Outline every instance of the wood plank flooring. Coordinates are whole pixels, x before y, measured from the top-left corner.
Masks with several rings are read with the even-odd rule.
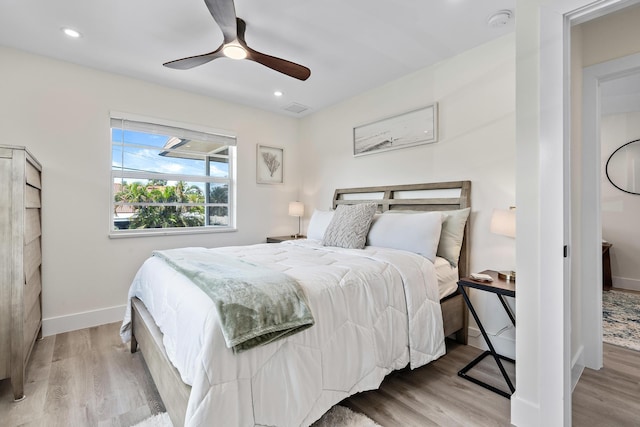
[[[121,343],[118,333],[119,323],[101,326],[44,338],[36,344],[27,372],[26,400],[13,403],[9,380],[0,381],[0,424],[4,427],[30,426],[101,427],[128,427],[154,414],[164,411],[164,407],[144,363],[140,353],[130,354],[127,346]],[[413,371],[403,370],[389,374],[379,390],[357,394],[343,401],[344,405],[367,415],[383,426],[509,426],[510,401],[457,376],[457,371],[482,351],[449,341],[447,355],[428,365]],[[605,368],[599,371],[586,370],[573,395],[573,426],[639,426],[640,402],[640,353],[605,344]],[[505,387],[491,359],[485,359],[472,373],[501,387]],[[513,373],[513,367],[505,364],[509,371]]]
[[[457,376],[457,372],[483,351],[473,347],[460,345],[454,342],[448,342],[447,354],[434,362],[413,371],[406,369],[394,372],[387,376],[378,390],[358,394],[345,400],[343,404],[358,412],[364,413],[384,427],[398,426],[509,426],[510,408],[510,400]],[[493,359],[486,358],[469,373],[501,389],[508,390]],[[504,363],[512,381],[515,377],[513,364]]]
[[[121,343],[118,331],[120,323],[105,325],[44,338],[36,343],[27,371],[25,391],[27,398],[19,402],[12,402],[10,380],[0,381],[0,424],[4,427],[24,426],[69,427],[129,427],[156,413],[164,411],[164,407],[145,365],[140,353],[131,354],[127,346]]]

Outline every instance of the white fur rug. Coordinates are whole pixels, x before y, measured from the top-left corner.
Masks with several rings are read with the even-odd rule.
[[[339,406],[335,406],[322,416],[322,418],[312,425],[312,427],[381,427],[381,426],[362,414],[354,412],[345,407]],[[167,413],[161,413],[144,420],[133,427],[172,427],[172,424]]]
[[[355,412],[343,406],[336,405],[323,415],[324,416],[310,427],[382,427],[363,414]]]

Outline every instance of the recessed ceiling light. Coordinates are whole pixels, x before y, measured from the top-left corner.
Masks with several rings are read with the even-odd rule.
[[[77,38],[81,37],[81,34],[77,31],[73,29],[64,27],[66,28],[62,28],[62,31],[68,36],[72,38]]]
[[[274,96],[279,97],[281,97],[283,94],[283,92],[278,90],[274,92]]]

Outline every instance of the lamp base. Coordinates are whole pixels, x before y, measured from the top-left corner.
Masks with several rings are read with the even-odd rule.
[[[514,271],[499,271],[498,273],[498,277],[503,280],[510,282],[516,282],[516,272]]]
[[[298,233],[296,234],[294,234],[290,236],[291,238],[296,239],[302,238],[302,235]]]

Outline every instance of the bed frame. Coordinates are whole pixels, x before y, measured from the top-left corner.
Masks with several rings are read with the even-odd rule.
[[[377,203],[381,212],[392,210],[435,211],[458,209],[470,207],[471,181],[449,182],[340,189],[335,191],[333,203],[334,208],[342,204]],[[167,411],[175,427],[183,426],[191,387],[182,382],[179,372],[170,362],[162,343],[162,334],[144,304],[135,297],[132,301],[132,329],[131,352],[140,349]],[[441,300],[445,336],[455,336],[456,341],[467,344],[468,317],[464,302],[458,291]],[[470,222],[468,219],[465,229],[459,264],[459,277],[465,277],[469,274]]]

